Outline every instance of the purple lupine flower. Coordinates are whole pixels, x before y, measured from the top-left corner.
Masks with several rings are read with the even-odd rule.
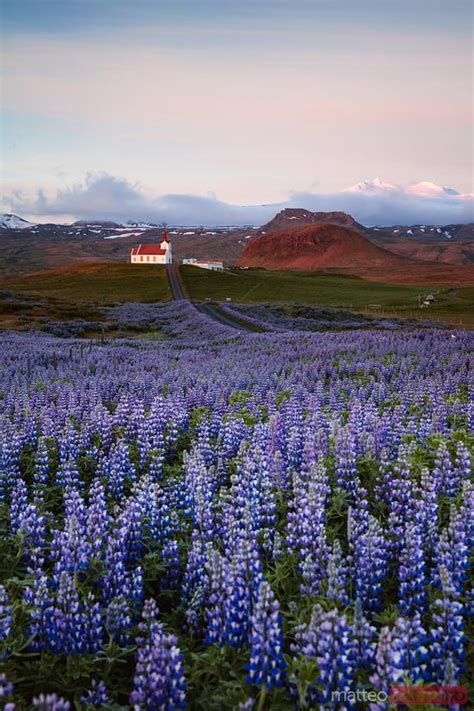
[[[197,446],[185,456],[183,461],[186,491],[190,514],[194,527],[199,531],[199,535],[205,543],[212,542],[215,535],[215,502],[214,495],[216,487],[216,472],[207,468],[205,455],[201,450],[199,441]]]
[[[109,490],[114,498],[119,499],[123,496],[126,486],[134,482],[136,478],[136,473],[135,468],[130,459],[129,446],[123,440],[119,440],[112,448],[110,454],[104,473],[107,478],[107,485]]]
[[[294,497],[288,519],[289,538],[288,543],[292,549],[297,551],[300,561],[300,569],[304,580],[302,589],[305,594],[318,594],[322,582],[326,574],[327,556],[326,523],[326,506],[329,490],[327,474],[323,464],[320,460],[309,473],[303,472],[295,474],[294,481]]]
[[[460,441],[457,445],[456,451],[454,471],[454,477],[459,483],[470,479],[472,473],[471,462],[471,457],[468,449],[464,442]]]
[[[354,557],[355,592],[362,605],[364,610],[373,611],[380,609],[382,587],[387,571],[387,544],[382,527],[374,516],[369,515],[367,529],[359,534],[353,541]]]
[[[123,598],[114,598],[108,605],[106,611],[105,624],[105,628],[111,639],[121,646],[127,645],[130,640],[130,635],[129,631],[132,626],[133,622],[132,618],[134,615],[133,609],[129,601]]]
[[[295,642],[290,645],[291,652],[296,655],[315,659],[317,652],[317,645],[319,634],[319,628],[323,613],[323,609],[320,604],[315,604],[312,609],[309,624],[299,624],[296,628],[294,634]],[[318,705],[318,692],[316,687],[317,679],[314,679],[314,684],[308,684],[304,691],[304,698],[300,700],[304,704],[310,707]]]
[[[435,683],[443,683],[448,671],[451,676],[458,677],[464,666],[465,650],[465,640],[463,610],[463,605],[457,599],[457,592],[450,577],[449,571],[442,567],[440,571],[442,590],[442,596],[434,601],[431,607],[432,624],[429,631],[430,639],[430,649],[432,672]]]
[[[436,488],[436,484],[428,468],[423,468],[421,472],[419,494],[420,498],[417,503],[418,511],[418,518],[423,530],[423,537],[429,553],[433,551],[438,539],[438,517],[439,513],[438,494]]]
[[[232,562],[226,582],[226,586],[224,604],[224,613],[225,625],[224,636],[225,642],[234,648],[238,648],[248,641],[250,622],[251,592],[249,585],[244,578],[241,571],[240,566],[236,560]]]
[[[91,687],[81,698],[81,703],[98,708],[109,701],[109,697],[106,685],[102,680],[97,682],[94,678],[91,683]]]
[[[352,632],[345,615],[340,615],[336,609],[325,612],[320,605],[316,603],[313,607],[310,621],[308,625],[300,625],[297,629],[295,635],[296,643],[290,647],[292,652],[315,660],[318,667],[318,677],[306,689],[304,703],[311,707],[337,708],[337,704],[334,700],[334,694],[345,694],[354,690],[355,654]]]
[[[38,441],[38,445],[35,457],[35,464],[33,477],[35,485],[40,486],[46,486],[48,483],[50,474],[49,457],[48,449],[46,444],[46,440],[44,437],[40,437]]]
[[[143,611],[143,620],[139,626],[141,636],[137,638],[137,649],[134,682],[134,689],[130,696],[130,703],[136,711],[146,710],[151,711],[183,709],[186,705],[186,687],[183,668],[183,660],[178,645],[178,640],[174,635],[165,633],[162,625],[157,620],[158,609],[154,600],[146,600]]]
[[[67,459],[61,460],[56,473],[55,482],[57,486],[65,488],[78,488],[80,485],[80,476],[76,461],[71,455]]]
[[[164,489],[158,484],[152,484],[149,489],[146,499],[148,526],[151,535],[154,540],[158,542],[164,541],[170,537],[175,533],[172,521],[172,505],[169,499],[169,491]]]
[[[16,704],[11,701],[8,701],[8,698],[13,696],[14,690],[14,685],[7,678],[6,673],[0,673],[0,703],[3,704],[3,711],[16,711]]]
[[[462,595],[468,575],[469,563],[469,548],[467,544],[469,520],[463,510],[457,510],[455,506],[451,504],[449,526],[441,531],[434,554],[437,565],[432,581],[439,587],[441,586],[441,569],[445,569],[449,576],[450,584],[458,596]],[[472,517],[473,512],[467,512],[468,517]]]
[[[376,628],[365,618],[360,600],[356,599],[354,606],[354,615],[352,629],[352,634],[354,645],[354,662],[357,668],[371,668],[375,660],[376,646]]]
[[[7,592],[4,586],[0,584],[0,644],[4,644],[7,640],[10,634],[13,621],[13,609]],[[1,659],[1,652],[0,657]]]
[[[204,606],[208,587],[208,577],[206,569],[206,552],[204,543],[198,535],[192,538],[191,547],[189,551],[182,587],[182,595],[183,601],[186,607],[186,619],[189,626],[194,629],[198,630],[200,618]]]
[[[399,552],[401,549],[405,534],[405,528],[407,524],[407,513],[415,510],[414,497],[414,485],[409,466],[405,460],[406,452],[403,452],[396,466],[395,471],[390,480],[390,492],[389,503],[390,511],[388,519],[387,539],[392,559],[397,559]]]
[[[28,626],[28,634],[31,638],[30,649],[37,651],[48,648],[47,633],[47,625],[53,606],[53,598],[48,579],[44,572],[43,567],[44,562],[41,558],[37,557],[34,562],[33,567],[29,570],[32,574],[33,582],[31,586],[26,588],[24,595],[28,608],[29,625]]]
[[[160,581],[162,589],[177,589],[181,578],[181,555],[178,543],[175,539],[167,539],[163,544],[161,552],[162,560],[165,566],[165,570]]]
[[[252,520],[256,536],[261,537],[267,549],[271,547],[276,520],[276,502],[271,467],[267,451],[269,436],[267,427],[259,423],[255,428],[249,447],[241,456],[238,461],[236,474],[231,478],[232,484],[229,494],[231,499],[240,495],[242,499],[243,506],[249,509],[249,514]]]
[[[354,689],[354,657],[353,642],[350,627],[347,622],[345,615],[340,616],[336,609],[322,614],[319,623],[316,651],[316,659],[319,671],[318,684],[320,690],[320,704],[330,704],[333,697],[333,692],[347,692]]]
[[[348,589],[350,578],[350,560],[347,555],[343,552],[340,542],[336,538],[328,555],[327,572],[327,585],[326,596],[329,600],[340,603],[345,605],[349,603]]]
[[[230,515],[224,533],[224,552],[234,567],[235,571],[244,581],[253,595],[257,592],[260,582],[263,578],[263,566],[256,533],[250,511],[247,506],[243,511],[235,511],[236,515]]]
[[[411,684],[419,684],[430,680],[430,654],[428,646],[428,636],[422,625],[421,618],[417,611],[410,617],[399,616],[392,631],[389,659],[392,671],[392,682],[404,684],[409,680]]]
[[[143,519],[141,507],[139,502],[136,498],[127,499],[127,503],[119,517],[118,522],[118,528],[120,532],[120,536],[122,548],[125,554],[125,562],[132,563],[138,560],[142,554],[143,543],[141,535],[142,529]]]
[[[53,531],[53,538],[51,546],[51,558],[55,561],[54,570],[55,575],[59,578],[61,572],[76,573],[89,567],[90,545],[87,539],[85,526],[75,514],[73,514],[65,518],[63,531],[57,530]]]
[[[26,485],[22,478],[18,478],[16,485],[12,490],[10,509],[10,523],[13,533],[17,533],[22,527],[24,518],[28,505],[28,495]]]
[[[399,676],[392,664],[391,653],[393,638],[393,632],[388,626],[384,626],[380,631],[375,656],[375,669],[369,679],[375,690],[383,692],[388,696],[393,680]],[[374,703],[370,705],[371,711],[385,711],[386,705]]]
[[[7,432],[5,432],[4,437],[1,443],[0,458],[0,501],[4,501],[16,484],[20,476],[19,460],[21,447],[19,441],[17,433],[13,433],[7,440]]]
[[[8,681],[6,674],[2,672],[0,675],[0,699],[4,699],[4,698],[13,694],[14,689],[14,685]]]
[[[451,497],[455,495],[458,484],[454,475],[450,454],[445,442],[443,441],[439,446],[436,457],[434,470],[433,471],[433,480],[438,483],[438,492]]]
[[[142,516],[139,503],[134,498],[125,510],[119,515],[116,528],[110,533],[105,554],[106,572],[103,582],[103,595],[106,601],[110,601],[115,598],[128,600],[134,603],[141,601],[143,594],[143,578],[141,566],[136,564],[136,560],[141,552],[142,543],[140,536],[142,521]]]
[[[356,441],[354,435],[349,426],[340,429],[336,437],[335,452],[335,466],[336,486],[349,494],[353,494],[356,488],[357,466],[356,467],[357,458]]]
[[[110,528],[111,520],[107,510],[106,496],[105,489],[101,481],[97,479],[92,482],[89,492],[89,503],[87,510],[85,525],[85,532],[90,548],[90,553],[93,558],[102,558],[107,537]]]
[[[79,597],[73,578],[68,572],[64,571],[60,573],[58,589],[53,598],[53,602],[46,607],[43,618],[45,638],[43,642],[47,649],[59,654],[68,654],[89,653],[99,650],[102,638],[102,618],[100,605],[89,596],[82,602]]]
[[[206,629],[205,644],[215,644],[222,648],[224,643],[225,619],[225,584],[228,577],[228,562],[219,552],[209,547],[207,553],[207,561],[206,565],[209,582],[209,592],[207,600],[206,619]]]
[[[33,707],[39,711],[70,711],[71,707],[70,702],[65,700],[54,693],[49,694],[41,694],[37,697],[33,697]]]
[[[470,550],[474,547],[474,485],[469,481],[464,481],[462,489],[462,502],[460,508],[460,513],[465,521],[466,531],[466,542]]]
[[[398,572],[399,584],[399,605],[404,615],[410,615],[415,612],[422,612],[426,604],[427,595],[426,590],[427,581],[426,576],[426,567],[423,546],[423,539],[420,526],[414,523],[407,525],[405,533],[405,538],[400,555],[400,560]]]
[[[285,674],[285,661],[283,655],[283,644],[282,623],[280,613],[280,606],[267,582],[263,579],[260,583],[251,619],[250,644],[250,661],[247,665],[247,683],[271,689],[282,685]]]

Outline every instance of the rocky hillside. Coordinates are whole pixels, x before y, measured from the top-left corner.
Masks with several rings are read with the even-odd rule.
[[[329,212],[313,212],[300,208],[285,208],[276,214],[274,218],[257,230],[257,234],[261,235],[280,230],[288,227],[299,227],[305,225],[320,223],[329,223],[359,230],[363,232],[365,228],[361,225],[350,215],[344,212],[335,211]]]
[[[328,223],[317,223],[311,225],[281,230],[273,233],[254,237],[247,245],[238,263],[242,267],[256,267],[273,270],[324,271],[351,274],[375,281],[406,283],[468,283],[474,279],[474,268],[415,261],[395,254],[374,244],[357,230]]]

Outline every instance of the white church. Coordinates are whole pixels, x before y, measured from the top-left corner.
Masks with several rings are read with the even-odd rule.
[[[161,242],[158,244],[140,244],[136,247],[132,248],[131,253],[131,263],[148,264],[172,264],[172,257],[171,244],[167,230],[165,230]]]

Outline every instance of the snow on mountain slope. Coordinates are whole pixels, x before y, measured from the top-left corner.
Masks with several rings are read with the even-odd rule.
[[[343,192],[367,195],[385,195],[388,193],[415,197],[428,198],[439,198],[466,199],[473,196],[470,194],[462,194],[454,189],[428,181],[423,181],[405,186],[393,184],[382,180],[377,177],[369,181],[361,181],[343,191]]]
[[[428,197],[459,196],[458,191],[448,187],[438,185],[428,181],[424,181],[408,186],[405,190],[406,193],[413,195]]]
[[[24,229],[34,227],[36,223],[30,222],[16,215],[10,213],[0,214],[0,228],[5,229]]]
[[[400,189],[399,187],[391,183],[383,181],[379,178],[375,178],[370,181],[361,181],[354,185],[344,190],[343,192],[369,194],[378,194],[389,191],[396,191]]]

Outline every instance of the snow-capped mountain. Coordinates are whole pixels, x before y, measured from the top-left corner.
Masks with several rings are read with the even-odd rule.
[[[459,192],[446,186],[441,186],[428,181],[424,181],[408,186],[405,190],[406,193],[419,196],[431,197],[460,196]]]
[[[391,183],[383,181],[377,177],[370,181],[361,181],[343,191],[343,192],[369,194],[378,194],[390,191],[400,190],[399,187]]]
[[[36,223],[31,222],[24,219],[14,214],[9,213],[5,213],[0,215],[0,228],[5,229],[24,229],[34,227]]]
[[[446,186],[441,186],[429,181],[423,181],[405,186],[399,185],[384,181],[378,178],[368,181],[360,181],[342,192],[366,195],[383,195],[388,193],[425,198],[445,198],[464,199],[473,196],[469,194],[462,194],[455,190]]]

